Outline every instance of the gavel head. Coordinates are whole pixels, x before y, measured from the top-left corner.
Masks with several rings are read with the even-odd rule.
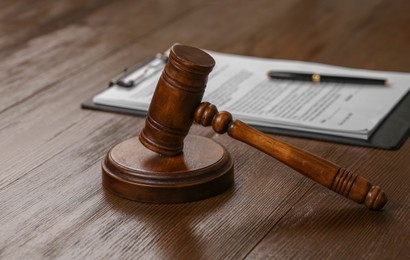
[[[163,71],[153,96],[148,112],[144,128],[139,136],[141,142],[144,146],[157,153],[168,156],[173,156],[182,153],[184,140],[193,122],[194,114],[195,110],[201,102],[205,89],[209,73],[211,72],[215,64],[214,59],[209,55],[203,51],[193,47],[176,44],[171,48],[168,62]]]

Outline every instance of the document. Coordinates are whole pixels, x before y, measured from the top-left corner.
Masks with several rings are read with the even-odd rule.
[[[393,72],[363,70],[306,62],[267,59],[227,54],[207,51],[216,60],[216,66],[209,76],[208,82],[203,100],[216,105],[219,111],[228,110],[235,118],[252,125],[296,130],[361,139],[368,139],[377,127],[395,106],[406,94],[410,88],[410,74]],[[94,103],[105,105],[147,111],[149,104],[165,63],[161,63],[158,59],[154,60],[128,75],[124,80],[138,79],[138,84],[130,89],[115,85],[92,98]],[[324,83],[316,84],[302,81],[280,80],[268,78],[266,73],[271,70],[292,71],[343,76],[385,78],[389,81],[387,86],[338,83]]]

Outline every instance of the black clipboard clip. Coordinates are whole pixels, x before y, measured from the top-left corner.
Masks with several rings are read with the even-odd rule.
[[[157,53],[154,59],[150,58],[148,62],[140,62],[133,66],[129,68],[125,68],[122,73],[113,78],[109,83],[109,87],[116,85],[122,87],[127,88],[131,88],[136,86],[145,80],[153,75],[160,70],[164,68],[167,63],[169,58],[167,54],[161,53]],[[133,76],[139,69],[141,72]]]

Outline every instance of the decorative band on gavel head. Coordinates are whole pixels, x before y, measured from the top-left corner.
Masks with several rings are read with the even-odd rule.
[[[151,150],[160,154],[168,156],[173,156],[182,153],[184,139],[188,133],[193,121],[193,115],[195,110],[201,102],[205,89],[209,73],[211,72],[215,64],[214,60],[211,56],[199,49],[185,45],[175,44],[170,51],[169,60],[162,73],[153,96],[148,112],[144,128],[139,137],[142,144]]]

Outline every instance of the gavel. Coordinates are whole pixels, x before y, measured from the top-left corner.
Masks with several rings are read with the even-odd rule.
[[[204,199],[221,193],[228,189],[234,182],[232,158],[223,146],[208,138],[187,134],[194,121],[204,126],[211,126],[216,133],[222,134],[227,133],[231,137],[247,144],[271,156],[316,182],[351,200],[364,205],[370,209],[380,210],[387,203],[387,196],[381,188],[373,185],[364,178],[339,165],[280,141],[253,128],[239,120],[234,120],[229,112],[218,112],[216,106],[202,100],[209,75],[215,64],[214,59],[204,51],[190,46],[176,44],[171,48],[168,62],[165,67],[159,80],[150,104],[144,127],[138,138],[131,138],[115,146],[109,151],[102,164],[103,184],[105,188],[122,197],[138,201],[160,203],[176,203]]]

